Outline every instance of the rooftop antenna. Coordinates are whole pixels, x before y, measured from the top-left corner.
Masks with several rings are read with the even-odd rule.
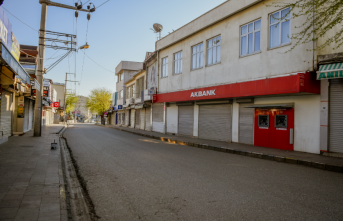
[[[163,26],[160,24],[156,23],[154,24],[153,25],[153,29],[150,30],[152,30],[158,35],[157,40],[160,40],[161,38],[161,33],[163,29]]]

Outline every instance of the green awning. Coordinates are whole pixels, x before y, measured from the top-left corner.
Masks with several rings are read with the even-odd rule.
[[[321,65],[320,64],[319,71],[317,71],[317,80],[327,79],[338,78],[343,78],[343,63],[335,63],[331,64]]]

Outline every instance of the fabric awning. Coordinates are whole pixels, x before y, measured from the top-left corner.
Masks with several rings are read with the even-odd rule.
[[[276,109],[283,109],[292,108],[294,107],[294,103],[285,103],[281,104],[259,104],[247,106],[244,108],[259,108]]]
[[[318,72],[317,70],[317,80],[327,79],[336,78],[343,78],[343,63],[335,63],[334,64],[330,64],[320,65],[319,70]]]

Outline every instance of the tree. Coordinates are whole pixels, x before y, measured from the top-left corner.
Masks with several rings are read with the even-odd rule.
[[[68,96],[67,94],[66,101],[66,113],[68,114],[75,109],[75,105],[76,105],[78,101],[78,97],[74,94],[69,94]]]
[[[87,101],[87,108],[89,108],[91,112],[98,113],[96,114],[101,116],[101,123],[104,124],[105,124],[104,117],[104,113],[109,110],[111,103],[112,95],[111,91],[108,90],[104,88],[98,88],[92,90],[88,100]]]
[[[323,40],[315,48],[307,49],[309,51],[316,50],[320,50],[328,46],[332,46],[334,42],[333,51],[343,45],[343,28],[342,24],[343,16],[342,17],[343,9],[343,0],[298,0],[293,3],[277,3],[275,2],[268,6],[272,6],[282,8],[290,7],[290,11],[281,18],[274,18],[281,21],[285,18],[290,14],[292,18],[295,18],[303,16],[307,19],[299,26],[294,27],[300,30],[288,37],[295,40],[295,44],[293,46],[290,50],[292,50],[300,44],[305,44],[314,41],[318,43],[318,39],[322,38]],[[330,32],[333,28],[336,32],[330,36],[326,35],[329,30]]]

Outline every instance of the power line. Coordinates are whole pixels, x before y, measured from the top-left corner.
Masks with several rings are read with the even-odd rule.
[[[3,10],[4,9],[10,14],[18,20],[33,30],[39,33],[39,31],[33,28],[21,20],[10,12],[4,7],[2,5]]]
[[[96,64],[100,67],[112,73],[116,73],[112,71],[111,71],[108,69],[107,69],[104,67],[100,65],[86,54],[87,53],[83,52],[85,55],[86,56]]]
[[[106,1],[99,6],[98,5],[97,9],[109,1],[111,0],[108,0]]]

